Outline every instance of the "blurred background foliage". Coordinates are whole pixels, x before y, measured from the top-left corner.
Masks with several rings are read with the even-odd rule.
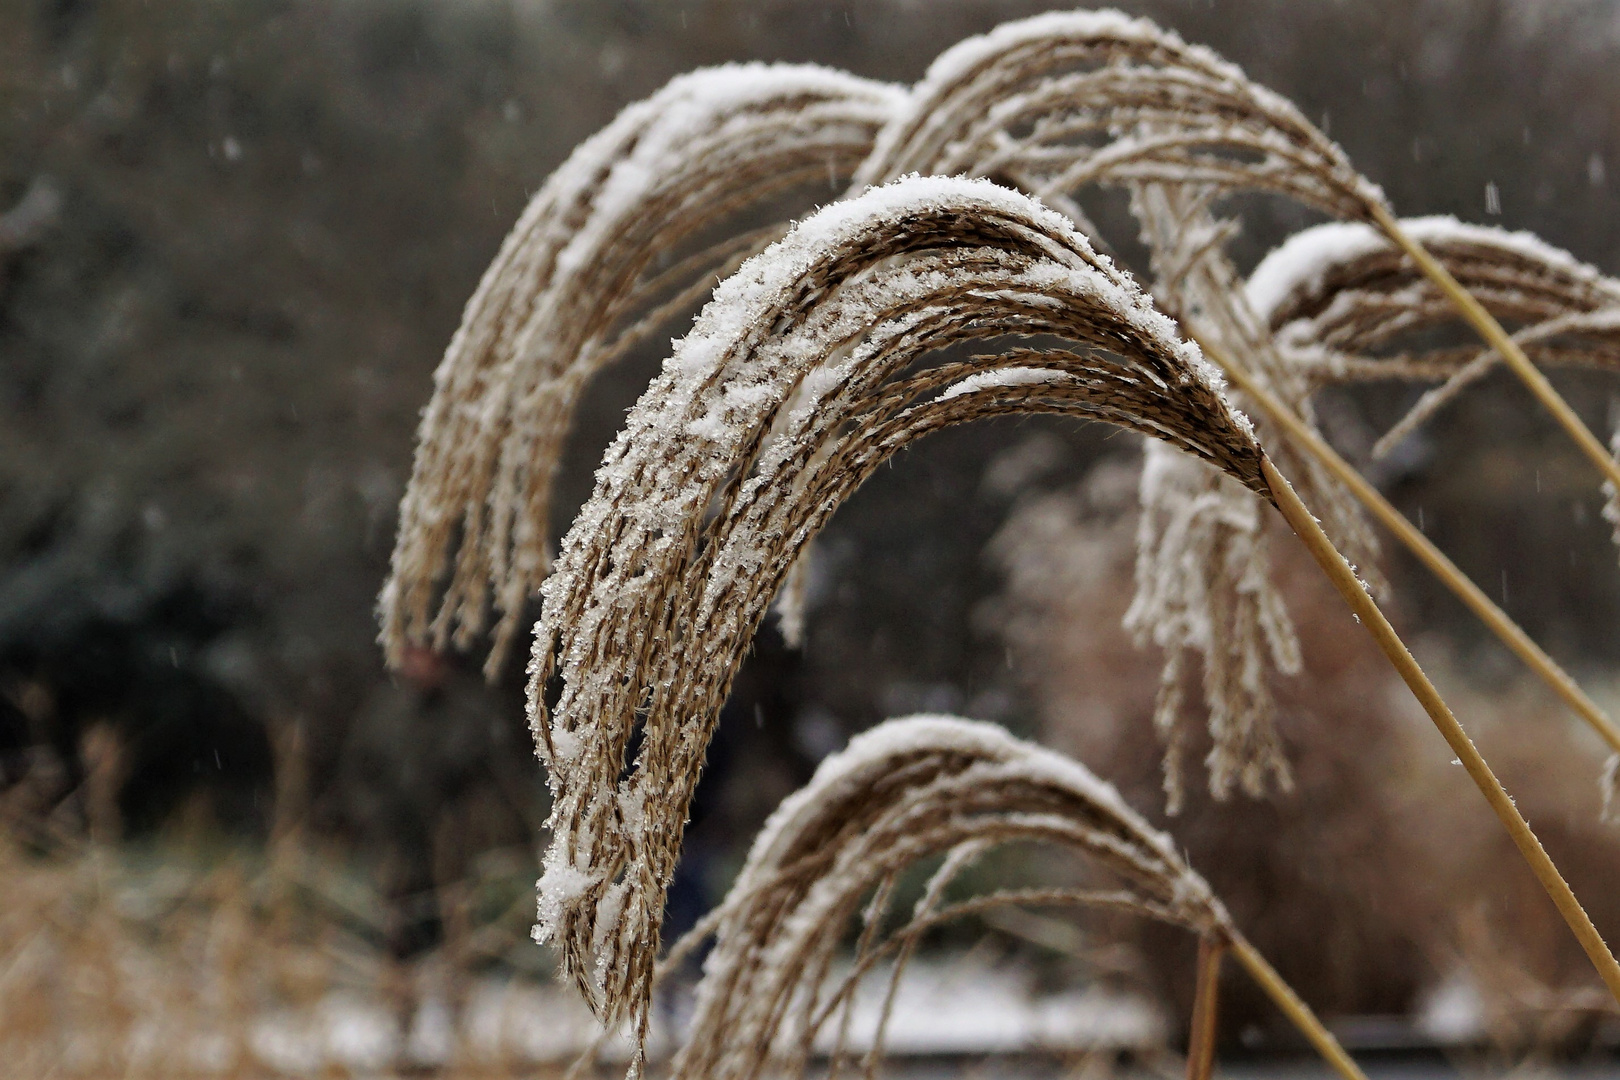
[[[509,851],[527,874],[544,795],[522,718],[519,671],[490,688],[476,676],[478,658],[417,657],[400,677],[383,672],[372,613],[432,371],[482,271],[530,195],[577,142],[678,72],[733,59],[814,61],[907,82],[958,39],[1052,4],[983,0],[9,0],[0,9],[0,671],[6,780],[29,774],[31,811],[69,834],[95,824],[91,777],[106,738],[119,748],[99,814],[103,830],[137,839],[185,832],[253,841],[304,829],[368,872],[394,908],[378,934],[401,956],[439,940],[443,912],[405,900],[465,872],[480,851]],[[1102,428],[1030,420],[946,432],[876,476],[831,526],[813,569],[808,647],[790,654],[768,630],[729,705],[681,894],[711,900],[763,815],[851,730],[909,710],[955,711],[1045,733],[1157,810],[1149,716],[1155,659],[1130,650],[1117,626],[1129,586],[1129,509],[1085,477],[1102,461],[1127,493],[1136,443]],[[1442,213],[1530,230],[1607,271],[1620,271],[1620,9],[1608,2],[1168,0],[1124,5],[1211,46],[1316,118],[1405,214]],[[1366,661],[1306,589],[1308,668],[1288,703],[1301,791],[1273,806],[1191,807],[1181,839],[1245,921],[1315,894],[1323,901],[1270,945],[1284,973],[1343,1011],[1399,1011],[1447,964],[1432,929],[1453,915],[1444,885],[1501,865],[1466,793],[1421,836],[1402,832],[1395,805],[1440,805],[1454,790],[1436,745],[1412,735],[1416,763],[1396,781],[1408,707],[1335,681]],[[1620,582],[1595,476],[1509,377],[1496,375],[1372,475],[1460,564],[1575,673],[1606,687],[1620,662]],[[1394,555],[1398,613],[1452,685],[1490,715],[1545,713],[1550,742],[1499,734],[1509,785],[1532,784],[1560,861],[1588,859],[1610,939],[1620,936],[1612,874],[1615,838],[1594,833],[1593,753],[1450,598]],[[559,494],[558,531],[586,494],[598,454],[663,354],[661,341],[622,364],[590,391]],[[1403,387],[1325,401],[1327,430],[1354,458],[1415,393]],[[1294,207],[1256,202],[1235,251],[1245,267],[1311,217]],[[1615,387],[1598,374],[1557,377],[1592,425],[1606,431]],[[1128,263],[1144,269],[1121,201],[1102,201],[1097,218]],[[1582,976],[1545,934],[1547,983]],[[1345,902],[1351,872],[1381,882],[1370,909]],[[1347,830],[1335,847],[1309,830],[1327,806]],[[1289,836],[1289,856],[1257,854],[1256,827]],[[1508,877],[1501,919],[1540,902]],[[1457,876],[1423,880],[1449,835]],[[1317,916],[1347,929],[1324,943]],[[1374,730],[1390,749],[1360,754]],[[1031,581],[1018,570],[1059,558]]]

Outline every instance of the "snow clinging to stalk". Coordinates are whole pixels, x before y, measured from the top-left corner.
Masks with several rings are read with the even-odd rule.
[[[1127,911],[1221,939],[1236,933],[1230,919],[1203,879],[1185,864],[1169,837],[1151,828],[1106,784],[1073,759],[1017,739],[995,725],[934,715],[888,721],[856,737],[845,750],[823,761],[811,783],[782,803],[758,837],[735,884],[713,918],[715,944],[707,959],[689,1035],[671,1071],[678,1080],[743,1080],[761,1075],[802,1076],[813,1040],[848,1008],[855,985],[889,961],[890,996],[921,934],[942,923],[1007,905],[1058,907],[1088,906]],[[1113,887],[999,890],[947,904],[944,893],[957,873],[995,846],[1039,842],[1081,856],[1118,879]],[[880,944],[875,934],[898,876],[923,859],[946,856],[908,918]],[[840,980],[830,974],[850,922],[863,914],[868,930],[851,972]]]
[[[1495,350],[1476,346],[1400,348],[1417,334],[1457,322],[1456,311],[1434,285],[1382,233],[1358,223],[1332,223],[1301,231],[1269,254],[1252,273],[1245,288],[1248,302],[1273,332],[1286,359],[1314,389],[1333,383],[1387,379],[1441,382],[1380,440],[1373,453],[1379,457],[1503,359]],[[1403,228],[1420,241],[1499,321],[1519,327],[1514,337],[1538,365],[1595,367],[1620,371],[1620,282],[1527,233],[1459,222],[1448,215],[1403,220]]]
[[[1308,382],[1279,357],[1265,326],[1246,306],[1240,281],[1223,250],[1237,223],[1216,220],[1213,201],[1238,190],[1282,193],[1339,217],[1368,223],[1416,262],[1432,293],[1496,348],[1594,463],[1620,485],[1620,468],[1502,329],[1492,306],[1479,304],[1423,248],[1424,237],[1398,222],[1380,190],[1358,174],[1341,151],[1284,99],[1249,81],[1238,68],[1147,23],[1110,12],[1047,15],[1005,25],[942,54],[896,119],[886,127],[857,179],[876,179],[889,170],[972,171],[1007,179],[1041,195],[1083,223],[1074,189],[1089,183],[1125,184],[1154,257],[1156,300],[1191,332],[1237,364],[1311,428],[1313,424]],[[1229,551],[1249,550],[1247,560],[1211,560],[1145,531],[1139,580],[1147,582],[1202,564],[1210,579],[1193,592],[1144,594],[1132,610],[1140,636],[1188,643],[1168,654],[1159,720],[1171,727],[1189,668],[1180,658],[1201,649],[1183,631],[1217,617],[1238,620],[1220,632],[1220,641],[1252,644],[1203,653],[1203,665],[1226,668],[1205,679],[1205,700],[1213,713],[1271,709],[1265,663],[1288,655],[1286,621],[1256,622],[1260,611],[1282,612],[1280,604],[1252,602],[1255,588],[1268,591],[1260,538],[1243,530],[1258,514],[1214,514]],[[1268,442],[1327,532],[1378,590],[1376,539],[1364,514],[1308,440],[1281,436]],[[1600,356],[1614,317],[1595,312],[1570,315],[1566,324],[1543,323],[1525,337]],[[1220,500],[1223,484],[1205,472],[1199,506]],[[1143,494],[1177,498],[1199,485],[1162,483]],[[1178,520],[1178,507],[1147,507],[1144,524]],[[1244,700],[1211,698],[1232,686],[1255,691]],[[1221,790],[1224,767],[1212,757],[1212,789]],[[1202,611],[1187,611],[1181,596],[1201,597]],[[1520,237],[1517,246],[1535,256],[1534,242]],[[1262,573],[1235,572],[1252,564]],[[1226,486],[1226,500],[1242,499]]]
[[[933,430],[993,414],[1051,412],[1098,418],[1156,436],[1206,460],[1257,492],[1269,491],[1250,426],[1221,398],[1219,377],[1138,290],[1061,217],[1025,196],[983,181],[912,177],[820,210],[725,282],[629,416],[598,471],[596,490],[565,538],[553,575],[546,581],[530,672],[530,721],[553,786],[552,837],[540,889],[539,936],[557,941],[567,970],[605,1020],[644,1004],[652,953],[692,791],[722,702],[767,604],[803,547],[849,493],[894,452]],[[1074,349],[1016,348],[968,362],[918,366],[923,356],[947,344],[1037,334],[1073,342]],[[639,749],[633,763],[626,754],[638,731]]]
[[[1465,389],[1503,361],[1496,349],[1472,347],[1401,348],[1424,333],[1457,321],[1452,305],[1384,235],[1363,224],[1333,223],[1301,231],[1269,254],[1251,274],[1245,290],[1250,305],[1273,330],[1281,353],[1313,390],[1330,384],[1391,379],[1436,382],[1373,446],[1374,457],[1384,456]],[[1518,328],[1512,337],[1539,367],[1574,366],[1620,371],[1620,282],[1528,233],[1463,223],[1447,215],[1406,220],[1403,224],[1500,321]],[[1604,518],[1616,525],[1615,542],[1620,547],[1620,503],[1612,482],[1604,482]],[[1619,429],[1609,449],[1620,455]]]
[[[1178,763],[1193,656],[1201,658],[1204,703],[1215,731],[1237,724],[1255,749],[1234,762],[1219,739],[1207,759],[1212,794],[1224,798],[1235,779],[1253,797],[1264,793],[1267,771],[1285,791],[1292,784],[1274,729],[1276,707],[1267,676],[1268,667],[1292,675],[1302,668],[1298,644],[1283,601],[1272,581],[1261,507],[1252,495],[1195,461],[1147,445],[1142,479],[1137,562],[1137,592],[1124,622],[1141,643],[1154,642],[1167,653],[1154,719],[1168,746],[1165,777],[1168,810],[1176,813],[1183,793]],[[1271,336],[1243,300],[1241,279],[1225,253],[1225,244],[1238,230],[1237,222],[1217,219],[1211,205],[1220,192],[1209,186],[1160,183],[1132,184],[1131,206],[1153,258],[1155,301],[1225,354],[1242,356],[1252,372],[1282,397],[1314,428],[1308,385],[1276,355]],[[1289,440],[1277,439],[1274,450],[1337,545],[1383,589],[1375,570],[1379,545],[1358,503],[1311,455],[1299,453]]]
[[[1287,99],[1251,81],[1234,65],[1148,21],[1108,10],[1050,13],[1003,24],[987,34],[966,40],[941,54],[879,137],[872,153],[856,174],[856,184],[876,183],[910,171],[1005,177],[1069,210],[1067,195],[1089,184],[1158,182],[1208,185],[1220,190],[1265,190],[1289,196],[1338,217],[1363,218],[1371,205],[1384,205],[1383,194],[1353,168],[1341,150],[1305,119]]]
[[[1252,82],[1235,66],[1147,21],[1106,11],[1054,13],[1014,22],[946,50],[882,133],[856,180],[876,180],[908,170],[989,174],[1038,193],[1092,232],[1073,194],[1091,184],[1126,185],[1154,261],[1159,306],[1249,363],[1308,419],[1312,416],[1304,385],[1273,353],[1269,332],[1242,303],[1240,278],[1223,251],[1237,223],[1215,220],[1210,205],[1233,190],[1256,190],[1285,195],[1338,216],[1360,218],[1385,205],[1383,195],[1289,101]],[[1284,607],[1270,582],[1259,505],[1218,474],[1178,455],[1161,453],[1145,476],[1139,591],[1128,626],[1141,640],[1158,642],[1166,653],[1157,724],[1169,744],[1165,782],[1174,808],[1183,783],[1178,766],[1188,682],[1203,666],[1203,701],[1216,730],[1239,724],[1244,736],[1218,740],[1209,760],[1211,792],[1223,797],[1235,781],[1258,796],[1268,773],[1286,788],[1288,773],[1276,746],[1267,668],[1296,673],[1299,654]],[[1278,438],[1279,460],[1340,548],[1379,586],[1376,538],[1356,501],[1313,458]],[[1231,750],[1242,743],[1256,749],[1233,759]]]
[[[414,471],[404,500],[391,574],[379,601],[383,640],[391,663],[397,663],[408,643],[468,647],[485,628],[491,603],[499,616],[486,671],[498,672],[526,602],[548,569],[550,491],[578,400],[591,376],[708,292],[711,283],[780,231],[737,233],[730,220],[741,211],[808,184],[843,181],[867,154],[877,130],[904,97],[904,89],[813,66],[748,64],[704,69],[676,78],[651,98],[628,106],[611,124],[579,147],[533,198],[474,294],[435,377],[435,392],[420,427]],[[654,260],[725,227],[723,238],[660,272]]]

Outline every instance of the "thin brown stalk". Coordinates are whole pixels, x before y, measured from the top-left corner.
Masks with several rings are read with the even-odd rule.
[[[1199,941],[1195,994],[1187,1056],[1187,1080],[1211,1080],[1216,1046],[1220,969],[1226,946],[1222,940],[1211,936],[1202,936]]]
[[[1268,460],[1261,463],[1277,507],[1405,681],[1482,793],[1618,1003],[1620,1000],[1620,965],[1522,815],[1473,743],[1342,555],[1338,553],[1287,481]]]
[[[1240,935],[1233,935],[1227,939],[1232,953],[1290,1021],[1344,1080],[1365,1080],[1365,1075],[1313,1012],[1251,944]]]
[[[1620,727],[1532,639],[1392,504],[1338,453],[1240,365],[1206,340],[1198,338],[1205,355],[1221,367],[1231,381],[1261,407],[1269,418],[1326,465],[1355,496],[1516,655],[1534,671],[1614,752],[1620,752]]]

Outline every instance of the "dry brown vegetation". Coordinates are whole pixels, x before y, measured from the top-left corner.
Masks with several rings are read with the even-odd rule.
[[[730,897],[702,927],[717,934],[692,1033],[671,1068],[690,1077],[804,1073],[814,1037],[889,956],[890,992],[917,945],[946,920],[1012,905],[1109,907],[1194,932],[1191,938],[1097,923],[1134,940],[1191,1021],[1189,1076],[1203,1080],[1219,1031],[1258,1015],[1256,997],[1216,1006],[1222,950],[1234,951],[1264,992],[1345,1077],[1358,1070],[1238,929],[1244,927],[1310,1001],[1337,1011],[1403,1011],[1436,980],[1467,970],[1503,1047],[1575,1040],[1620,1002],[1611,872],[1617,852],[1588,780],[1602,760],[1531,692],[1488,702],[1462,691],[1471,740],[1369,594],[1387,596],[1362,492],[1322,445],[1313,398],[1325,389],[1383,378],[1440,382],[1372,448],[1384,454],[1499,362],[1513,369],[1602,471],[1620,508],[1620,469],[1534,365],[1614,368],[1619,284],[1530,239],[1443,222],[1399,222],[1387,200],[1299,110],[1206,50],[1116,13],[1067,13],[1016,22],[950,50],[910,89],[803,67],[717,68],[679,79],[587,142],[535,197],[468,307],[425,417],[382,611],[384,647],[396,668],[493,631],[486,671],[495,678],[526,610],[538,599],[528,717],[553,793],[536,937],[558,943],[562,972],[605,1024],[629,1023],[642,1068],[668,892],[704,759],[726,698],[773,599],[797,644],[811,542],[873,471],[924,436],[973,420],[1047,413],[1097,419],[1149,436],[1141,472],[1102,472],[1078,495],[1022,504],[994,551],[1010,582],[994,621],[1034,665],[1031,695],[1052,741],[1122,780],[1132,801],[1178,814],[1176,846],[1073,761],[958,721],[901,721],[851,746],[773,818]],[[317,1005],[346,984],[389,987],[396,1034],[413,1040],[421,980],[440,978],[455,1022],[467,1018],[466,978],[513,952],[516,903],[475,916],[482,880],[457,862],[464,833],[433,831],[442,949],[411,967],[392,953],[388,932],[342,936],[344,893],[283,827],[259,869],[231,860],[164,885],[135,879],[113,853],[121,749],[112,734],[83,740],[85,838],[66,834],[14,787],[5,868],[21,884],[4,930],[12,1008],[0,1033],[20,1059],[81,1071],[249,1073],[265,1066],[264,1016]],[[553,565],[548,541],[554,482],[579,399],[596,373],[666,326],[729,274],[628,417]],[[986,849],[1011,840],[1049,842],[1105,864],[1130,888],[996,892],[948,904],[952,881]],[[1252,195],[1285,198],[1350,222],[1303,233],[1245,282],[1228,251]],[[1091,243],[1086,198],[1096,188],[1124,188],[1152,269],[1151,297]],[[1489,601],[1470,605],[1604,738],[1615,738],[1608,716]],[[942,857],[911,916],[879,941],[901,871]],[[1285,537],[1267,506],[1277,508],[1384,654],[1377,657]],[[851,181],[847,195],[784,232],[784,208],[817,184]],[[422,1065],[446,1071],[519,1068],[497,1037],[480,1061],[457,1050]],[[1454,762],[1422,727],[1389,661],[1446,739]],[[828,982],[857,912],[853,974]],[[1192,756],[1208,766],[1208,797],[1182,781]],[[1465,776],[1484,793],[1508,835],[1481,816]],[[27,198],[0,229],[28,240]],[[1185,980],[1188,942],[1202,939],[1196,983]],[[1128,575],[1138,588],[1128,611],[1113,583]],[[1511,799],[1474,743],[1502,764]],[[1530,831],[1528,811],[1574,890]],[[1261,406],[1259,435],[1236,408]],[[1208,356],[1245,392],[1229,394]],[[1459,346],[1464,326],[1489,345]]]
[[[1217,804],[1195,789],[1178,819],[1150,818],[1169,827],[1250,936],[1309,1001],[1329,1015],[1406,1013],[1424,990],[1461,971],[1480,981],[1497,1037],[1522,1049],[1529,1029],[1544,1019],[1580,1038],[1607,1011],[1573,942],[1556,938],[1559,925],[1503,842],[1493,822],[1466,798],[1466,781],[1379,658],[1298,551],[1277,543],[1279,584],[1299,625],[1306,677],[1279,687],[1281,741],[1295,767],[1295,790],[1266,801]],[[1098,468],[1082,487],[1027,500],[1016,509],[993,545],[992,556],[1007,570],[1008,594],[983,612],[1019,656],[1038,704],[1042,739],[1113,779],[1133,806],[1156,804],[1159,748],[1150,734],[1155,659],[1115,632],[1128,601],[1115,584],[1132,566],[1137,466],[1118,462]],[[1598,792],[1585,780],[1603,758],[1597,741],[1559,721],[1551,695],[1521,681],[1501,697],[1471,692],[1438,641],[1424,651],[1517,797],[1611,940],[1620,930],[1620,910],[1601,882],[1620,855],[1620,836],[1597,820]],[[1161,989],[1185,1015],[1191,1004],[1184,941],[1129,926],[1120,928],[1145,950]],[[1230,1033],[1271,1016],[1250,990],[1234,986],[1226,996]],[[1391,872],[1402,865],[1424,867],[1423,873]]]
[[[1182,684],[1201,662],[1209,712],[1211,793],[1222,798],[1235,780],[1258,797],[1268,774],[1292,786],[1275,732],[1265,661],[1297,671],[1297,646],[1269,577],[1251,494],[1275,505],[1410,688],[1499,820],[1618,1002],[1620,966],[1513,801],[1310,509],[1327,513],[1335,532],[1364,539],[1366,530],[1313,426],[1305,370],[1285,362],[1222,248],[1239,226],[1215,217],[1215,202],[1241,189],[1271,191],[1375,227],[1496,351],[1618,488],[1620,469],[1495,318],[1394,216],[1384,196],[1293,108],[1208,52],[1120,14],[1077,12],[1017,21],[945,52],[918,86],[890,101],[856,185],[912,173],[811,215],[725,281],[627,419],[545,585],[530,672],[529,719],[554,795],[537,936],[560,944],[564,970],[606,1023],[627,1019],[645,1041],[656,945],[685,820],[719,712],[763,613],[829,515],[884,460],[918,436],[964,421],[1011,412],[1077,412],[1150,434],[1182,454],[1151,451],[1143,482],[1134,630],[1168,651],[1154,725],[1164,741],[1171,813],[1181,804]],[[1154,262],[1156,297],[1275,418],[1289,469],[1308,479],[1305,503],[1256,441],[1247,422],[1220,403],[1220,384],[1136,290],[1059,217],[998,187],[918,174],[986,173],[1047,196],[1095,232],[1071,193],[1097,182],[1126,185]],[[686,147],[657,145],[638,166],[609,139],[582,147],[559,177],[595,174],[609,209],[649,199],[645,171],[682,177]],[[590,262],[611,239],[571,220],[541,194],[511,250],[553,219],[574,260]],[[966,363],[919,367],[920,357],[950,345],[1009,336],[1068,339],[1064,351],[1021,348]],[[547,509],[545,492],[477,483],[470,521]],[[398,564],[383,599],[415,593],[416,637],[444,556]],[[486,283],[499,309],[546,287],[549,269],[532,275],[521,259],[498,261]],[[488,414],[450,380],[435,395],[444,414]],[[719,69],[705,85],[745,101],[755,74]],[[463,452],[429,426],[418,463]],[[433,521],[453,509],[415,487],[406,502]],[[1613,725],[1585,698],[1583,716],[1603,733]],[[1537,667],[1556,686],[1570,681],[1548,663]],[[1353,545],[1370,567],[1370,539]],[[410,637],[386,628],[396,650]]]

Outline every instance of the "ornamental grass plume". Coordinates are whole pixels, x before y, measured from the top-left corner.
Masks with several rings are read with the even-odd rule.
[[[530,724],[552,785],[551,844],[541,879],[537,938],[557,941],[564,969],[607,1022],[627,1016],[644,1028],[654,952],[686,814],[721,704],[766,606],[804,546],[848,495],[893,453],[931,431],[981,417],[1032,412],[1065,413],[1101,419],[1163,439],[1209,462],[1274,503],[1390,658],[1482,791],[1618,998],[1620,968],[1483,759],[1349,567],[1220,392],[1219,377],[1139,291],[1059,215],[988,181],[912,177],[818,211],[725,282],[634,409],[598,470],[596,490],[570,529],[543,598],[530,669]],[[965,362],[918,365],[933,350],[1012,335],[1057,338],[1086,350],[1023,347]]]
[[[1049,201],[1092,232],[1074,193],[1093,183],[1127,187],[1154,259],[1156,301],[1182,321],[1198,312],[1200,331],[1255,359],[1265,375],[1310,414],[1302,389],[1270,351],[1270,337],[1239,302],[1241,279],[1223,254],[1236,223],[1214,220],[1210,204],[1236,191],[1263,191],[1292,198],[1338,217],[1362,217],[1384,197],[1290,102],[1247,79],[1237,67],[1144,19],[1105,11],[1052,13],[1004,25],[942,53],[882,134],[855,181],[877,181],[909,171],[975,173],[1009,180]],[[1211,791],[1223,798],[1236,783],[1257,797],[1270,779],[1285,790],[1290,784],[1287,763],[1277,748],[1268,667],[1289,674],[1299,671],[1298,642],[1267,571],[1261,507],[1218,473],[1149,443],[1144,478],[1137,597],[1126,622],[1140,642],[1157,644],[1166,654],[1155,724],[1166,744],[1165,787],[1172,811],[1182,803],[1180,748],[1186,741],[1189,686],[1201,674],[1203,703],[1213,730],[1226,731],[1207,760]],[[1355,501],[1315,459],[1278,438],[1272,447],[1333,540],[1379,590],[1376,539]]]
[[[1089,183],[1125,184],[1153,256],[1157,302],[1221,355],[1241,358],[1263,391],[1277,395],[1306,426],[1300,437],[1286,429],[1271,444],[1332,536],[1376,588],[1376,540],[1334,466],[1319,454],[1307,387],[1278,355],[1264,326],[1247,308],[1242,283],[1223,250],[1238,224],[1215,219],[1216,200],[1241,189],[1285,195],[1340,218],[1370,224],[1412,259],[1435,290],[1501,354],[1611,481],[1620,480],[1620,469],[1482,305],[1397,221],[1381,191],[1355,170],[1346,156],[1286,100],[1247,79],[1237,67],[1146,22],[1108,11],[1047,14],[1001,27],[944,53],[879,140],[856,180],[874,180],[910,169],[941,172],[965,170],[1010,179],[1086,222],[1071,193]],[[1145,471],[1138,603],[1131,612],[1131,628],[1167,651],[1158,722],[1174,745],[1191,653],[1203,654],[1205,702],[1217,727],[1229,716],[1250,715],[1247,726],[1265,734],[1273,708],[1264,675],[1267,661],[1285,673],[1296,666],[1291,629],[1269,582],[1256,509],[1235,488],[1186,460],[1168,458]],[[1231,782],[1232,770],[1212,757],[1211,788],[1221,793]],[[1166,783],[1173,806],[1180,786],[1170,754]],[[1187,544],[1218,537],[1222,556]],[[1255,791],[1266,772],[1243,772],[1243,786]],[[1285,786],[1286,767],[1268,770]]]
[[[919,716],[885,722],[855,738],[845,750],[823,761],[811,783],[783,802],[757,838],[736,883],[707,924],[671,951],[677,957],[712,930],[716,942],[706,961],[688,1037],[671,1067],[676,1080],[748,1080],[761,1075],[802,1076],[818,1034],[837,1032],[831,1071],[839,1071],[855,988],[887,964],[887,994],[864,1071],[873,1076],[899,981],[922,936],[943,924],[1008,906],[1105,908],[1181,927],[1236,954],[1293,1019],[1344,1076],[1360,1076],[1353,1063],[1245,940],[1204,880],[1185,863],[1169,837],[1151,828],[1108,786],[1071,758],[1012,737],[996,725],[939,716]],[[1001,889],[952,901],[947,893],[962,870],[998,846],[1035,843],[1070,853],[1108,874],[1112,888]],[[902,873],[933,857],[942,859],[909,914],[889,911]],[[863,924],[851,970],[835,977],[833,966],[852,921]],[[1213,1025],[1213,993],[1205,989],[1206,1019]],[[884,923],[899,923],[883,938]]]
[[[1214,219],[1209,204],[1234,190],[1257,190],[1288,196],[1336,216],[1372,220],[1401,240],[1381,193],[1296,108],[1211,52],[1147,22],[1110,11],[1053,13],[1015,22],[946,50],[912,92],[813,68],[751,65],[692,73],[627,111],[573,156],[532,203],[475,295],[438,376],[438,388],[422,427],[416,469],[404,502],[392,576],[381,597],[384,642],[394,663],[408,642],[467,647],[484,628],[491,596],[500,615],[485,672],[498,672],[526,601],[546,571],[551,485],[580,391],[593,374],[706,291],[709,270],[728,269],[775,231],[736,232],[737,210],[814,176],[855,174],[850,192],[910,172],[989,175],[1037,193],[1087,227],[1074,191],[1094,183],[1127,184],[1154,256],[1159,303],[1229,355],[1241,355],[1310,424],[1310,401],[1248,312],[1223,246],[1236,224]],[[1268,776],[1287,787],[1288,767],[1275,748],[1267,670],[1298,671],[1297,644],[1266,570],[1260,509],[1229,483],[1185,458],[1149,449],[1138,597],[1129,626],[1166,652],[1158,724],[1167,743],[1166,787],[1173,807],[1182,788],[1174,747],[1185,741],[1187,685],[1200,668],[1210,725],[1238,729],[1250,752],[1209,759],[1211,789],[1223,796],[1235,782],[1260,795]],[[1272,440],[1281,465],[1363,576],[1378,588],[1376,540],[1357,507],[1328,469],[1285,437]],[[804,578],[796,571],[778,597],[784,635],[793,643],[802,635]],[[696,236],[713,242],[662,274],[648,267]],[[428,613],[454,553],[454,569],[434,616]]]
[[[1455,319],[1455,310],[1427,278],[1381,234],[1363,225],[1345,223],[1320,226],[1297,233],[1260,263],[1243,290],[1248,305],[1265,320],[1285,360],[1314,390],[1328,385],[1387,379],[1445,381],[1425,394],[1374,446],[1375,457],[1398,443],[1500,358],[1496,352],[1435,345],[1413,348]],[[1432,216],[1407,222],[1406,227],[1498,317],[1520,326],[1514,337],[1539,364],[1620,369],[1620,282],[1529,235]],[[1300,430],[1295,438],[1335,470],[1357,497],[1587,723],[1612,752],[1601,778],[1603,819],[1615,819],[1615,777],[1620,768],[1620,727],[1512,620],[1314,432]],[[1299,427],[1301,422],[1259,388],[1251,394],[1278,422]],[[1620,545],[1620,490],[1606,483],[1605,518],[1615,525],[1615,542]],[[1241,382],[1246,376],[1227,362],[1227,373]]]
[[[1380,457],[1503,359],[1494,349],[1434,344],[1434,330],[1456,323],[1456,309],[1408,257],[1374,229],[1359,223],[1329,223],[1296,233],[1258,264],[1244,287],[1247,302],[1265,323],[1290,367],[1315,390],[1330,385],[1383,379],[1440,382],[1374,444],[1373,455]],[[1519,328],[1513,336],[1539,366],[1577,366],[1620,371],[1620,282],[1528,233],[1460,222],[1447,215],[1404,220],[1401,227],[1420,242],[1500,321]]]
[[[435,392],[421,423],[414,471],[402,505],[392,570],[378,603],[389,664],[397,666],[409,644],[467,648],[486,629],[491,603],[499,616],[485,670],[492,677],[499,671],[527,602],[548,570],[550,494],[577,400],[591,377],[708,293],[712,282],[781,231],[779,225],[739,232],[737,221],[795,190],[844,181],[867,154],[877,130],[905,94],[901,88],[810,65],[746,64],[705,69],[677,77],[651,98],[628,106],[610,125],[581,145],[535,195],[484,276],[435,376]],[[665,268],[659,259],[696,248]]]
[[[888,457],[924,434],[966,420],[1011,413],[1060,412],[1100,418],[1166,439],[1264,491],[1263,456],[1244,419],[1225,406],[1217,377],[1135,287],[1062,218],[1026,197],[983,181],[913,177],[823,209],[728,280],[674,352],[605,455],[594,492],[566,537],[552,576],[545,582],[530,681],[531,724],[553,786],[552,834],[541,886],[540,935],[557,940],[567,969],[605,1020],[644,1006],[651,955],[688,805],[718,711],[763,611],[802,548],[849,493]],[[994,357],[917,368],[919,357],[946,346],[1013,335],[1044,335],[1090,350],[1016,348]]]

